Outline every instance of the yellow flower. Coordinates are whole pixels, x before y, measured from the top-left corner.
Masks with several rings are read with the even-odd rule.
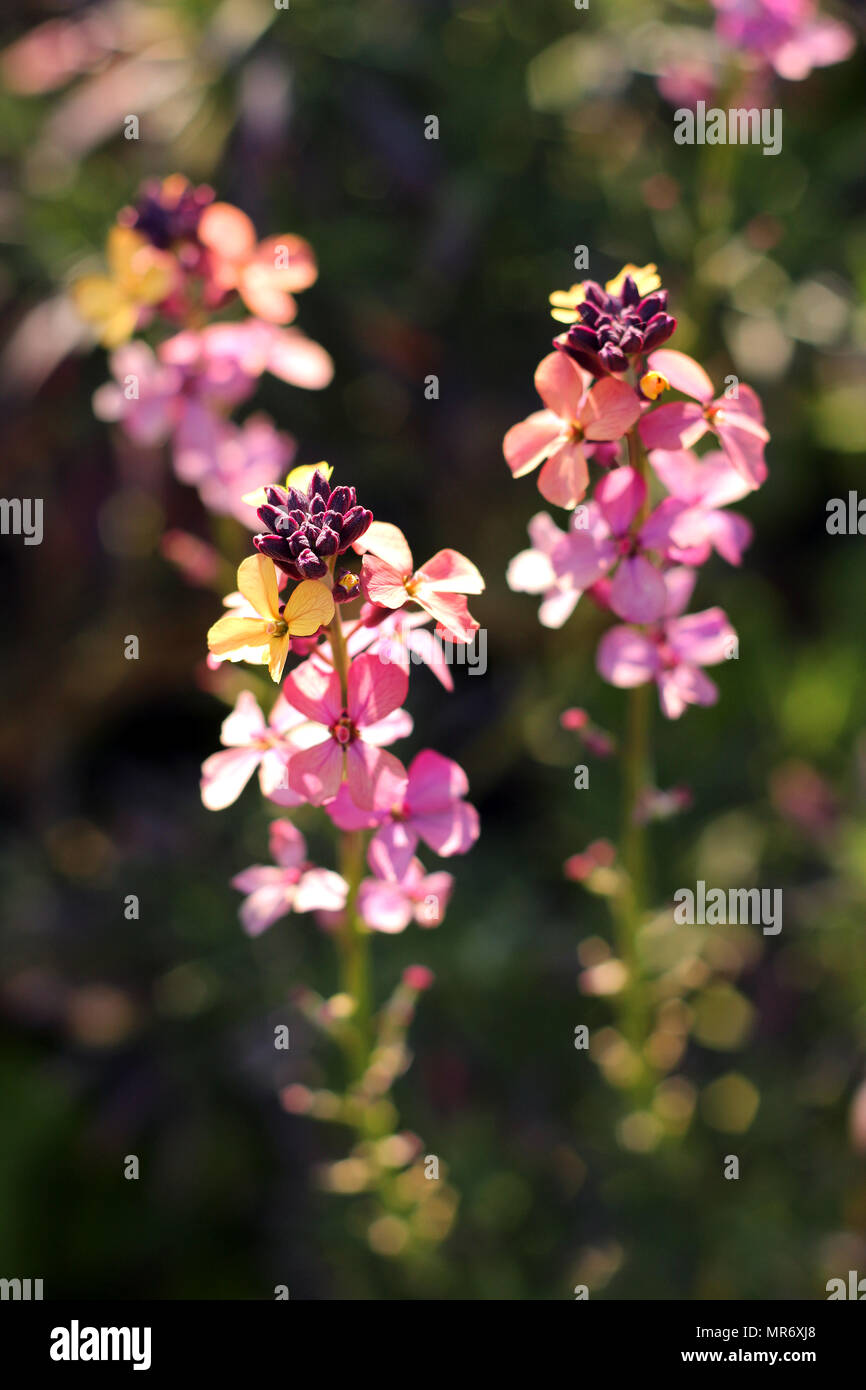
[[[321,581],[303,580],[296,586],[281,613],[275,565],[268,557],[258,554],[244,560],[237,571],[238,589],[252,611],[252,615],[230,613],[219,619],[210,629],[207,636],[209,650],[215,655],[267,664],[273,681],[280,682],[293,636],[310,636],[333,619],[335,608],[331,590]]]
[[[633,279],[642,298],[662,285],[656,265],[651,262],[641,268],[628,262],[616,276],[605,284],[605,288],[608,293],[617,296],[621,294],[624,280],[629,274]],[[568,291],[555,291],[549,297],[552,317],[558,322],[573,323],[578,321],[577,306],[583,301],[585,294],[583,283],[573,285]]]
[[[134,229],[115,225],[109,232],[106,247],[108,273],[84,276],[72,286],[72,296],[79,314],[96,328],[101,342],[107,348],[114,348],[128,340],[135,328],[141,306],[158,304],[170,291],[172,279],[172,266],[170,258],[155,249]]]

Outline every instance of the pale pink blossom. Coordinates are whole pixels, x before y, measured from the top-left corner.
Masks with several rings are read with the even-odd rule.
[[[469,613],[464,595],[484,592],[484,580],[474,564],[459,552],[451,549],[440,550],[416,571],[410,548],[399,528],[388,523],[374,522],[353,547],[364,556],[361,577],[362,592],[370,602],[391,610],[399,609],[408,602],[414,602],[437,621],[437,628],[459,643],[469,644],[480,625]]]
[[[557,553],[557,569],[562,576],[568,576],[575,588],[582,591],[613,573],[606,594],[606,601],[615,614],[632,622],[645,623],[660,617],[665,607],[666,593],[662,574],[642,552],[646,547],[643,529],[635,530],[635,524],[647,496],[647,485],[634,468],[622,466],[603,476],[596,486],[595,497],[584,509],[585,527],[571,530],[567,548]]]
[[[253,773],[258,770],[260,787],[264,796],[281,806],[298,806],[305,799],[289,787],[287,771],[289,757],[299,746],[293,737],[304,723],[304,716],[290,706],[280,692],[267,721],[251,691],[244,691],[238,696],[234,709],[222,723],[220,739],[225,749],[212,755],[202,765],[201,793],[203,805],[210,810],[221,810],[232,804],[244,789]]]
[[[686,565],[702,565],[714,549],[731,564],[740,565],[744,550],[752,540],[752,528],[748,521],[738,514],[722,510],[727,504],[749,494],[749,484],[720,451],[709,452],[701,460],[689,450],[671,452],[656,450],[648,456],[655,472],[671,494],[654,512],[641,529],[641,539],[648,548],[662,552],[667,560]]]
[[[310,746],[290,758],[289,785],[313,805],[321,805],[336,796],[344,779],[356,805],[364,809],[391,803],[393,789],[406,776],[402,764],[382,747],[410,733],[412,725],[410,716],[400,708],[408,692],[408,677],[401,667],[383,664],[367,652],[354,659],[349,668],[345,706],[337,672],[325,672],[309,659],[287,676],[282,690],[288,702],[311,722]]]
[[[820,16],[814,0],[711,0],[717,12],[716,30],[720,37],[734,47],[753,54],[773,67],[780,77],[790,80],[801,80],[809,76],[813,68],[831,65],[844,60],[853,52],[856,42],[854,31],[844,22]]]
[[[363,920],[370,929],[392,934],[402,932],[413,919],[422,927],[437,927],[443,919],[454,884],[453,875],[440,871],[427,874],[419,860],[412,859],[402,879],[367,878],[361,883],[358,895],[358,910]]]
[[[535,372],[535,386],[546,408],[534,413],[508,431],[503,442],[503,453],[514,477],[520,477],[544,463],[538,479],[538,489],[549,503],[572,509],[585,496],[589,483],[587,461],[596,442],[617,440],[623,437],[640,417],[640,401],[634,389],[615,377],[605,377],[589,390],[591,377],[563,352],[553,352],[543,359]]]
[[[468,852],[479,836],[479,820],[477,810],[462,799],[468,794],[468,782],[465,772],[456,762],[428,749],[419,753],[410,764],[406,777],[394,788],[391,805],[368,849],[368,861],[376,876],[401,880],[407,871],[420,839],[439,856],[447,857]]]
[[[561,628],[573,612],[582,592],[575,584],[567,568],[561,572],[559,564],[568,551],[569,533],[560,529],[547,512],[535,515],[529,522],[528,530],[532,546],[513,557],[508,566],[506,577],[508,585],[513,591],[542,596],[538,617],[543,626],[553,629]]]
[[[752,489],[759,487],[768,476],[763,451],[769,435],[763,424],[763,412],[758,396],[748,385],[738,383],[736,396],[715,398],[712,383],[703,368],[693,359],[678,351],[662,348],[648,357],[649,369],[661,373],[675,390],[693,398],[689,401],[664,404],[646,412],[640,422],[640,433],[646,448],[675,451],[692,448],[708,431],[715,434],[731,464],[747,481]]]
[[[598,648],[597,665],[601,676],[619,688],[631,688],[656,680],[662,712],[669,718],[679,718],[689,704],[712,705],[718,698],[718,689],[701,668],[707,665],[717,664],[736,654],[736,635],[722,609],[714,608],[683,615],[695,582],[695,571],[683,568],[669,570],[665,576],[668,599],[663,620],[644,631],[628,626],[616,626],[605,633]]]
[[[306,863],[306,844],[303,836],[292,823],[286,820],[276,820],[271,823],[269,839],[271,853],[276,866],[251,866],[232,878],[232,886],[247,896],[239,911],[244,931],[256,937],[288,912],[338,911],[344,908],[349,887],[340,875],[332,871],[312,867]]]

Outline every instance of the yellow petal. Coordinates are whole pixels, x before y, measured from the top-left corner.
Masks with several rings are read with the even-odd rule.
[[[621,270],[616,277],[606,283],[605,287],[608,293],[618,296],[621,292],[625,278],[630,275],[635,282],[639,293],[642,297],[659,288],[661,284],[661,280],[657,272],[657,266],[652,262],[640,268],[629,262]]]
[[[101,325],[100,342],[108,349],[114,349],[127,341],[132,335],[137,323],[139,311],[136,305],[128,303],[122,303]]]
[[[552,306],[551,315],[557,322],[570,323],[577,322],[578,316],[574,307],[582,302],[585,296],[584,288],[581,282],[564,291],[555,291],[549,295],[549,301]]]
[[[131,228],[114,225],[109,231],[106,244],[106,256],[110,270],[120,280],[130,273],[134,257],[147,243],[144,237]]]
[[[298,584],[285,606],[283,618],[287,622],[290,634],[296,636],[308,636],[317,631],[320,626],[329,624],[333,619],[335,607],[331,591],[323,582],[312,580],[304,580]]]
[[[242,495],[241,500],[246,504],[257,509],[267,503],[267,498],[264,485],[252,491]]]
[[[239,617],[228,613],[219,619],[209,630],[207,635],[208,649],[216,655],[224,655],[248,647],[259,648],[268,646],[270,640],[266,630],[266,624],[258,618]]]
[[[290,638],[287,633],[284,637],[271,639],[269,650],[269,670],[272,680],[276,683],[280,682],[290,649]]]
[[[78,313],[87,321],[93,323],[101,322],[111,316],[124,301],[116,282],[104,274],[94,274],[82,277],[71,286],[71,294]]]
[[[157,304],[167,296],[171,287],[171,275],[168,267],[162,264],[150,264],[144,269],[134,275],[130,289],[133,296],[138,302],[149,305]]]
[[[293,487],[302,492],[307,492],[311,481],[316,471],[322,472],[326,480],[330,481],[333,471],[333,467],[324,461],[313,465],[303,465],[292,469],[286,480],[286,487]]]
[[[244,597],[264,619],[279,619],[279,599],[276,572],[273,561],[259,553],[242,561],[237,573],[238,588]]]

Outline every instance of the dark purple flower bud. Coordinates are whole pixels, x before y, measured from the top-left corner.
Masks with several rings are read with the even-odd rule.
[[[627,275],[624,280],[620,297],[623,307],[632,308],[640,302],[641,297],[636,284],[631,275]]]
[[[354,506],[346,514],[342,521],[340,543],[341,552],[346,550],[367,531],[373,520],[373,513],[361,506]]]
[[[647,352],[652,351],[670,338],[675,330],[677,320],[671,316],[663,314],[657,314],[648,324],[644,337],[643,350]]]
[[[323,527],[317,535],[315,542],[315,551],[319,556],[329,557],[337,552],[340,542],[340,537],[338,532],[329,527]]]
[[[253,537],[253,544],[258,551],[272,559],[276,563],[283,566],[291,564],[292,555],[288,541],[283,537],[271,534],[258,534]]]
[[[310,485],[309,496],[310,510],[312,510],[312,503],[316,498],[320,498],[323,503],[327,503],[331,492],[330,486],[325,476],[318,468],[313,475],[312,481]]]
[[[328,568],[324,560],[320,559],[312,550],[306,549],[297,557],[295,562],[298,570],[304,579],[322,579],[327,573]]]
[[[282,519],[282,515],[277,507],[273,505],[263,505],[257,509],[257,515],[259,519],[269,532],[274,532],[279,529],[278,522]]]
[[[328,508],[342,516],[350,508],[356,504],[356,496],[355,489],[342,484],[332,491],[328,500]]]
[[[289,494],[287,490],[277,485],[266,485],[265,492],[267,502],[273,506],[280,507],[286,507],[288,502]]]

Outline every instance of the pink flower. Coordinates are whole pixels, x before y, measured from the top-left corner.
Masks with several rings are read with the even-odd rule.
[[[405,612],[385,609],[375,604],[366,604],[362,610],[360,621],[347,640],[348,651],[352,656],[366,649],[381,661],[400,665],[408,675],[412,661],[427,665],[433,674],[446,690],[453,691],[454,684],[443,647],[432,632],[424,625],[431,621],[431,615],[423,611]]]
[[[535,372],[535,386],[546,408],[534,413],[508,431],[503,442],[503,452],[514,477],[523,476],[544,462],[538,481],[538,489],[548,502],[566,508],[572,508],[585,496],[589,483],[587,460],[594,442],[619,440],[640,417],[640,401],[635,391],[621,380],[606,376],[588,391],[591,377],[563,352],[553,352],[543,359]]]
[[[336,796],[345,778],[354,804],[366,811],[390,802],[393,789],[406,776],[401,763],[381,747],[411,732],[411,717],[400,707],[408,692],[408,677],[400,667],[382,664],[369,654],[363,654],[350,663],[346,703],[344,707],[337,672],[325,673],[310,659],[289,674],[282,690],[289,703],[312,723],[311,746],[293,755],[289,765],[289,785],[313,805],[321,805]]]
[[[672,495],[659,506],[641,529],[641,540],[651,549],[661,551],[669,561],[689,565],[702,565],[714,549],[731,564],[740,565],[744,550],[752,540],[752,529],[748,521],[737,514],[721,511],[722,507],[748,494],[749,485],[721,451],[706,454],[700,461],[691,451],[668,452],[657,449],[650,454],[650,461],[656,473]]]
[[[109,365],[115,379],[98,388],[93,397],[93,410],[98,419],[112,423],[120,422],[125,432],[135,444],[147,447],[164,443],[182,416],[184,404],[180,394],[183,384],[183,375],[173,366],[160,363],[148,345],[142,341],[136,340],[114,350],[109,356]]]
[[[244,931],[256,937],[288,912],[338,911],[344,908],[349,888],[343,877],[332,871],[314,868],[306,863],[306,844],[303,836],[292,823],[286,820],[276,820],[271,823],[269,837],[271,854],[277,866],[251,866],[232,879],[232,886],[247,896],[239,911]]]
[[[716,29],[720,37],[735,47],[754,53],[770,64],[781,77],[791,80],[803,80],[816,67],[831,65],[844,60],[852,53],[856,42],[854,33],[848,25],[836,20],[816,17],[817,7],[812,0],[711,0],[717,12]]]
[[[413,919],[422,927],[438,926],[443,919],[453,887],[453,876],[446,872],[425,873],[423,865],[416,859],[412,859],[402,880],[373,878],[365,879],[360,886],[358,896],[358,911],[370,929],[390,933],[402,932]]]
[[[323,389],[333,377],[333,362],[326,350],[295,328],[282,328],[252,318],[236,323],[215,323],[199,331],[187,330],[175,335],[159,347],[160,361],[183,370],[187,393],[229,406],[238,404],[250,395],[258,378],[267,371],[289,384],[309,389]]]
[[[369,847],[368,863],[378,877],[402,880],[409,867],[420,839],[442,858],[467,853],[479,836],[479,820],[477,810],[462,799],[468,792],[468,781],[462,768],[455,762],[431,750],[424,750],[415,757],[409,767],[407,776],[393,789],[391,807]]]
[[[542,601],[538,613],[540,623],[547,628],[558,629],[568,620],[583,591],[576,586],[568,570],[560,572],[559,563],[568,553],[570,534],[561,530],[547,513],[538,513],[529,522],[528,529],[532,547],[517,554],[509,563],[506,578],[511,591],[542,595]]]
[[[238,697],[234,709],[223,722],[220,737],[225,749],[210,756],[202,766],[201,795],[204,806],[211,810],[221,810],[232,804],[244,789],[253,773],[258,769],[262,794],[282,807],[302,805],[304,798],[288,786],[287,767],[290,754],[298,745],[291,743],[291,734],[303,721],[303,716],[289,706],[282,694],[278,696],[267,722],[252,692],[244,691]]]
[[[714,400],[712,383],[702,367],[690,357],[675,350],[661,349],[649,356],[649,367],[663,375],[673,388],[691,397],[694,401],[665,404],[647,412],[641,420],[639,429],[644,443],[648,449],[678,450],[692,448],[709,430],[717,436],[732,466],[756,489],[766,480],[767,472],[763,449],[770,436],[763,425],[763,413],[759,399],[750,386],[739,384],[737,398],[720,397]]]
[[[681,616],[690,598],[696,576],[693,570],[678,567],[664,575],[668,596],[664,621],[645,632],[626,626],[613,627],[602,638],[597,654],[597,668],[604,678],[617,687],[630,688],[656,680],[662,712],[670,719],[679,718],[689,704],[713,705],[718,697],[718,689],[700,668],[728,659],[736,648],[736,635],[723,610],[716,608]]]
[[[361,577],[362,592],[369,601],[382,607],[395,610],[412,600],[435,619],[438,627],[455,641],[468,644],[480,626],[468,611],[465,594],[478,594],[484,591],[484,581],[478,570],[465,556],[451,549],[441,550],[416,571],[411,551],[400,529],[388,523],[373,522],[362,538],[355,542],[354,549],[364,556]]]
[[[270,237],[257,244],[254,223],[241,211],[228,203],[214,203],[205,209],[198,226],[198,238],[211,252],[210,278],[221,291],[236,290],[252,313],[269,322],[288,323],[295,317],[298,308],[292,294],[313,284],[317,277],[317,266],[311,246],[299,236],[287,235]]]
[[[231,515],[252,530],[259,524],[255,508],[242,499],[286,472],[296,454],[297,444],[293,438],[275,429],[269,418],[261,413],[249,416],[241,426],[210,415],[203,409],[190,412],[176,433],[174,455],[175,472],[181,481],[197,485],[203,504],[212,512]]]
[[[557,567],[562,576],[568,576],[576,589],[583,590],[595,584],[617,566],[606,595],[608,604],[617,615],[633,622],[644,623],[660,617],[665,608],[666,592],[661,572],[640,552],[645,545],[643,528],[634,533],[633,525],[646,499],[647,485],[631,466],[622,466],[601,478],[596,487],[595,500],[584,507],[586,527],[572,531],[568,538],[568,548],[557,554]]]

